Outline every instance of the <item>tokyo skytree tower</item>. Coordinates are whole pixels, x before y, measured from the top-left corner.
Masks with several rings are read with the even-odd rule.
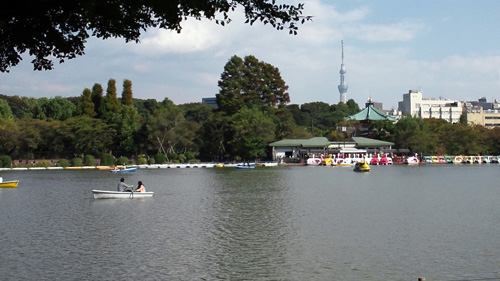
[[[342,60],[340,72],[340,84],[338,85],[338,89],[340,93],[340,102],[345,103],[346,103],[346,94],[348,87],[347,83],[346,85],[345,76],[346,72],[344,62],[344,40],[341,41],[342,47]]]

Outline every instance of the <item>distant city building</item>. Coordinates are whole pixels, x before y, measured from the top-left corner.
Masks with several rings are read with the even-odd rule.
[[[479,101],[468,101],[464,104],[467,108],[474,107],[479,107],[483,108],[484,111],[489,110],[500,109],[500,104],[495,98],[494,102],[487,102],[487,99],[484,97],[482,97],[477,100]]]
[[[404,115],[409,115],[424,119],[431,118],[442,119],[452,123],[458,123],[463,111],[463,107],[461,102],[441,99],[438,100],[430,98],[424,98],[421,92],[417,90],[410,90],[409,92],[403,95],[403,101],[398,102],[398,110]]]
[[[370,96],[365,104],[365,108],[366,108],[370,105],[371,105],[376,109],[386,114],[395,118],[398,120],[401,118],[401,111],[400,111],[397,109],[393,108],[389,110],[385,109],[383,109],[383,103],[379,102],[375,102]]]
[[[467,122],[470,124],[480,125],[487,128],[491,128],[500,127],[500,109],[489,109],[485,110],[480,106],[472,106],[467,108],[466,114],[467,118]]]
[[[371,99],[373,98],[368,98],[367,102],[365,104],[365,108],[369,106],[370,105],[371,105],[376,109],[381,110],[379,111],[384,111],[386,113],[383,109],[383,104],[379,102],[375,102]]]
[[[344,62],[344,49],[343,45],[344,41],[343,40],[341,41],[342,47],[342,60],[340,72],[340,84],[338,85],[338,89],[340,93],[340,102],[345,103],[346,103],[346,94],[348,87],[347,83],[346,85],[345,76],[346,72]]]
[[[202,98],[202,103],[212,106],[216,108],[218,108],[217,100],[216,97],[212,97],[208,98]]]

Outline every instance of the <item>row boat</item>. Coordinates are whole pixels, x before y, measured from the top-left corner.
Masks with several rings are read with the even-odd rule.
[[[111,170],[111,172],[116,173],[132,172],[136,172],[137,168],[121,168],[119,169],[115,169]]]
[[[256,167],[254,166],[236,166],[235,169],[253,169]]]
[[[19,181],[20,180],[15,180],[13,181],[4,181],[0,182],[0,188],[17,188]]]
[[[140,198],[153,197],[154,192],[134,192],[126,191],[122,192],[118,191],[94,190],[92,190],[93,195],[95,199],[129,199]]]

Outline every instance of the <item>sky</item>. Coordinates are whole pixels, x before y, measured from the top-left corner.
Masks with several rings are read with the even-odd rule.
[[[173,31],[150,29],[142,34],[140,43],[127,43],[122,39],[89,39],[83,56],[55,65],[55,70],[34,72],[29,55],[23,55],[23,61],[6,73],[0,73],[0,94],[34,97],[69,97],[80,96],[84,89],[99,83],[105,88],[110,77],[117,81],[117,88],[120,96],[124,78],[132,80],[134,98],[162,100],[168,98],[176,104],[199,102],[206,97],[214,97],[219,92],[218,81],[226,63],[234,54],[242,58],[251,55],[278,68],[287,86],[291,104],[301,104],[318,101],[336,105],[341,98],[337,87],[340,81],[341,43],[344,39],[344,61],[346,69],[347,99],[353,99],[362,109],[368,98],[383,103],[383,109],[397,108],[398,103],[409,90],[420,90],[425,98],[473,101],[485,96],[488,101],[500,100],[500,0],[471,1],[467,0],[422,0],[416,1],[370,0],[303,0],[305,7],[303,14],[313,16],[313,20],[299,26],[298,35],[289,35],[286,30],[279,31],[268,25],[256,23],[252,26],[244,23],[245,19],[241,9],[231,13],[232,22],[224,26],[217,25],[214,21],[189,19],[181,24],[183,28],[180,34]],[[279,0],[288,3],[298,3],[294,0]]]

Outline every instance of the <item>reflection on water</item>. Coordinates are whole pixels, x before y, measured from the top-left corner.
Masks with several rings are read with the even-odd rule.
[[[276,269],[276,264],[285,264],[286,243],[293,232],[289,229],[294,226],[288,213],[291,208],[289,200],[283,185],[280,184],[282,174],[269,170],[261,172],[258,176],[259,180],[255,180],[256,174],[252,171],[235,171],[229,170],[217,174],[216,185],[214,185],[214,200],[210,200],[211,207],[208,205],[207,220],[213,221],[210,240],[206,241],[210,246],[209,253],[209,262],[217,265],[215,275],[223,279],[250,279],[261,278],[278,279],[282,276]]]
[[[50,171],[2,172],[3,179],[21,179],[18,189],[0,189],[0,252],[2,256],[0,275],[5,279],[31,279],[61,280],[76,279],[107,280],[360,280],[415,280],[422,275],[431,280],[444,280],[500,277],[498,270],[500,261],[500,241],[497,237],[500,229],[499,185],[496,177],[500,165],[452,166],[405,166],[375,167],[368,173],[356,173],[345,167],[289,167],[258,168],[254,170],[216,169],[143,169],[131,174],[117,175],[103,171]],[[120,176],[126,177],[126,182],[135,184],[140,180],[155,194],[154,198],[114,200],[93,200],[91,189],[114,189]]]

